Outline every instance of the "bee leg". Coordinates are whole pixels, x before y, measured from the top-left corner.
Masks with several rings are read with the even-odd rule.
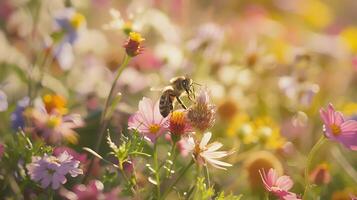
[[[176,97],[177,100],[184,109],[188,109],[187,108],[179,97]]]

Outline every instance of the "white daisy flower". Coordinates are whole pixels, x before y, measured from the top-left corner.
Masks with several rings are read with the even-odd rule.
[[[216,151],[223,146],[222,144],[218,142],[214,142],[209,144],[208,143],[212,135],[212,132],[208,132],[203,135],[203,136],[200,142],[196,141],[191,137],[189,137],[186,141],[185,147],[188,151],[192,152],[195,159],[197,163],[205,165],[208,163],[214,167],[219,169],[223,169],[226,170],[225,166],[226,167],[228,167],[232,166],[231,164],[217,160],[219,159],[227,156],[231,154],[231,152],[223,151]]]

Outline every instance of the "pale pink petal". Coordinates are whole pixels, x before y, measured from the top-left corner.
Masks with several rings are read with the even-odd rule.
[[[223,144],[218,142],[215,142],[211,143],[210,146],[209,144],[207,148],[208,148],[206,152],[212,152],[217,150],[223,146]]]
[[[322,119],[325,125],[329,125],[330,123],[330,121],[327,113],[322,107],[320,110],[320,116]]]
[[[340,135],[336,140],[342,144],[347,148],[354,151],[357,151],[357,133],[353,134]]]
[[[148,97],[143,97],[143,98],[139,103],[139,111],[140,113],[147,122],[151,124],[152,123],[154,122],[153,115],[153,109],[154,105],[151,99],[147,98]]]
[[[162,122],[164,119],[161,114],[159,108],[159,102],[158,100],[155,104],[155,105],[153,109],[153,122],[156,124],[162,124]]]
[[[328,106],[327,112],[328,114],[329,123],[334,124],[335,122],[335,110],[332,104],[330,103]]]
[[[226,156],[229,154],[225,151],[221,151],[211,152],[204,151],[206,152],[200,153],[204,156],[203,157],[213,158],[215,159],[217,158],[221,158]]]
[[[269,188],[273,185],[268,184],[267,179],[267,177],[264,169],[260,170],[259,169],[259,173],[260,175],[265,188],[267,189],[265,190],[271,191],[271,188]]]
[[[289,176],[282,176],[278,178],[276,182],[276,186],[283,190],[287,191],[291,189],[293,185],[293,182]]]
[[[334,117],[335,115],[335,123],[336,125],[340,125],[345,121],[342,113],[338,111],[336,111]]]
[[[201,149],[205,149],[204,148],[208,143],[211,137],[212,133],[210,132],[208,132],[204,134],[199,146],[200,146]]]
[[[275,170],[271,168],[270,168],[267,175],[267,181],[268,185],[273,186],[277,185],[276,184],[276,182],[278,177]]]
[[[344,135],[347,132],[356,132],[357,134],[357,121],[353,120],[349,120],[344,122],[341,124],[341,130],[343,133]]]
[[[228,167],[232,166],[233,165],[222,161],[217,160],[208,158],[205,159],[212,164],[213,162],[213,164],[221,166]]]

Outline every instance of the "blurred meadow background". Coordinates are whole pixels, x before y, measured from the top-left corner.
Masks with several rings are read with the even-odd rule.
[[[195,0],[0,0],[0,199],[199,199],[289,199],[269,189],[263,183],[264,177],[260,172],[273,168],[277,174],[289,176],[294,185],[286,189],[295,193],[291,199],[351,200],[357,193],[357,67],[357,0]],[[196,99],[190,100],[187,95],[181,97],[191,112],[201,101],[212,106],[209,124],[201,131],[184,131],[179,134],[180,141],[175,140],[172,123],[176,122],[173,113],[168,116],[168,127],[154,139],[146,140],[147,133],[130,125],[133,114],[158,113],[157,107],[141,108],[147,98],[156,103],[164,92],[158,89],[170,85],[170,79],[185,75],[195,83]],[[207,131],[212,133],[212,139],[222,144],[226,154],[223,162],[231,164],[226,170],[218,169],[201,153],[207,149],[185,151],[185,138],[195,139],[197,145]],[[40,158],[59,165],[63,151],[78,171],[68,171],[73,175],[59,178],[60,185],[55,185],[55,177],[47,183],[35,175]],[[354,123],[346,141],[339,137],[345,130],[336,122],[329,126],[324,117],[320,116],[320,110],[330,104],[344,115],[344,119]],[[196,165],[179,175],[192,158]],[[164,127],[159,124],[148,128],[153,133]],[[320,146],[315,144],[321,136],[329,139]],[[195,128],[194,120],[188,116],[191,128]],[[173,110],[180,110],[180,104],[176,103]],[[196,133],[192,138],[185,132]],[[310,157],[313,146],[318,146]]]

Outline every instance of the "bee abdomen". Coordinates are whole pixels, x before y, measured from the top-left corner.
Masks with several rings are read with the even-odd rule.
[[[160,98],[159,107],[160,113],[163,117],[167,117],[169,114],[173,109],[173,107],[171,99],[169,95],[169,94],[165,93],[167,94],[164,93]]]

